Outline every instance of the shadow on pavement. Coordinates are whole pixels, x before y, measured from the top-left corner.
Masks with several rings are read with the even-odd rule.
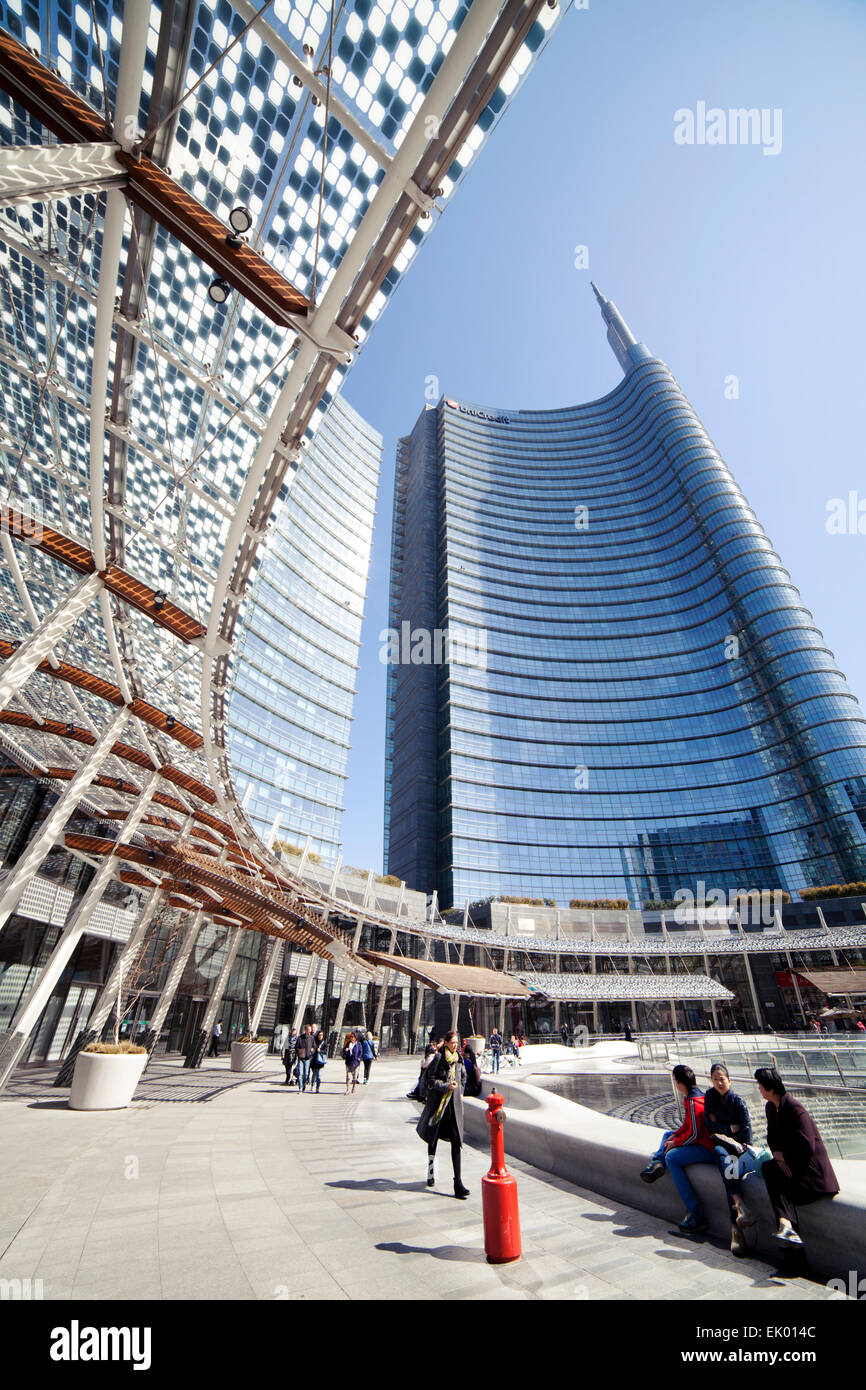
[[[374,1178],[361,1180],[344,1179],[327,1182],[325,1186],[335,1188],[353,1190],[366,1190],[378,1192],[401,1191],[426,1191],[426,1182],[400,1183],[388,1178]]]
[[[473,1250],[453,1245],[434,1247],[414,1246],[399,1242],[378,1243],[375,1248],[382,1251],[399,1254],[425,1254],[438,1259],[455,1262],[487,1263],[483,1250]]]

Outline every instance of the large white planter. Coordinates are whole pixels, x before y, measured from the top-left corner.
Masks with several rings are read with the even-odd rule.
[[[231,1071],[248,1072],[262,1071],[267,1053],[268,1044],[252,1042],[248,1043],[238,1042],[232,1042],[230,1052],[230,1067]]]
[[[81,1051],[76,1058],[68,1105],[73,1110],[107,1110],[128,1107],[148,1059],[148,1054],[110,1054]]]
[[[485,1050],[487,1043],[485,1038],[476,1036],[467,1038],[466,1041],[473,1052],[478,1061]]]

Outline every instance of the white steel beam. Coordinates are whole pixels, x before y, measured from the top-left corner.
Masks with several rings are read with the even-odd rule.
[[[35,632],[40,625],[39,617],[19,565],[15,548],[8,533],[4,530],[0,535],[4,557],[31,627]],[[78,696],[75,688],[67,684],[63,692],[71,702],[83,724],[93,733],[97,733],[97,728]],[[46,657],[55,670],[59,665],[58,659],[52,650]],[[24,695],[19,691],[17,698],[20,703],[24,701]]]
[[[292,1026],[299,1033],[304,1020],[304,1015],[313,988],[317,981],[325,959],[311,954],[308,961],[308,969],[298,997],[296,1001],[295,1011]]]
[[[44,620],[5,663],[0,678],[0,709],[6,709],[42,661],[52,653],[54,645],[69,631],[97,594],[103,590],[103,581],[96,573],[80,581],[48,618]]]
[[[384,1009],[392,971],[385,969],[384,973],[375,1015],[373,1032],[376,1037],[380,1036],[381,1032]],[[393,954],[396,941],[397,930],[393,928],[390,936],[388,954]]]
[[[262,980],[252,1010],[250,1022],[251,1035],[255,1036],[258,1031],[268,994],[270,990],[277,965],[281,961],[283,942],[277,938],[269,938],[266,948],[269,954]]]
[[[229,975],[241,943],[243,928],[229,928],[227,932],[228,950],[218,977],[212,992],[203,1018],[200,1026],[207,1039],[210,1039],[212,1030],[222,1003],[222,999],[228,982]]]
[[[157,886],[152,893],[128,940],[118,953],[110,972],[87,1021],[86,1028],[95,1030],[98,1036],[105,1025],[117,1000],[118,991],[141,951],[147,932],[163,901],[162,891]]]
[[[175,956],[172,962],[157,1004],[148,1025],[153,1034],[153,1041],[150,1051],[154,1052],[159,1041],[159,1036],[179,986],[189,957],[195,945],[203,925],[204,909],[200,907],[196,912],[191,923],[185,930]]]
[[[91,544],[98,571],[105,569],[107,563],[104,508],[104,479],[105,423],[115,297],[121,261],[126,202],[122,191],[110,189],[107,194],[103,232],[91,364],[90,454],[90,504]],[[151,8],[149,0],[129,0],[124,10],[114,121],[114,137],[121,146],[130,150],[136,132]],[[100,606],[110,655],[118,683],[125,700],[131,699],[114,628],[114,620],[107,592],[100,593]],[[150,745],[144,730],[139,729],[150,753]]]
[[[358,983],[357,975],[346,970],[344,976],[337,1012],[333,1027],[337,1037],[337,1045],[339,1045],[339,1034],[342,1028],[345,1010],[352,987]],[[353,939],[352,952],[356,955],[358,948],[365,920],[363,915],[359,914]]]
[[[131,716],[124,706],[115,713],[105,730],[72,780],[68,783],[44,822],[37,836],[0,886],[0,933],[17,904],[21,894],[53,847],[56,839],[82,795],[97,775],[121,729]]]
[[[0,1092],[5,1085],[33,1030],[36,1026],[62,974],[86,930],[91,917],[116,869],[114,858],[110,855],[99,867],[95,876],[77,907],[68,919],[53,952],[43,968],[36,985],[17,1014],[10,1030],[13,1037],[6,1042],[0,1064]],[[123,835],[132,835],[143,816],[156,781],[154,776],[149,787],[144,790],[140,801],[124,825]],[[17,1051],[13,1044],[17,1039]]]
[[[23,203],[39,203],[118,186],[128,183],[128,174],[116,157],[117,147],[108,141],[90,144],[73,144],[9,146],[0,149],[0,204],[6,207]]]

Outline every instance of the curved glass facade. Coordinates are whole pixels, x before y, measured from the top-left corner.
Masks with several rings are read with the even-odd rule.
[[[866,877],[866,719],[768,538],[668,367],[632,338],[612,304],[600,298],[611,344],[627,374],[616,389],[598,401],[558,411],[507,411],[444,399],[398,448],[395,545],[412,536],[415,569],[392,572],[392,627],[429,624],[473,630],[486,650],[483,661],[454,647],[440,665],[393,664],[389,684],[388,868],[415,887],[438,890],[441,905],[498,894],[557,900],[628,899],[632,906],[671,900],[678,889],[788,889]],[[435,708],[435,739],[420,716]],[[417,536],[406,520],[421,513]]]
[[[251,787],[246,813],[266,842],[277,822],[281,838],[302,846],[310,835],[312,851],[331,864],[339,853],[343,803],[357,665],[382,450],[381,437],[339,397],[334,401],[293,479],[247,606],[230,703],[229,742],[232,767],[241,796]]]

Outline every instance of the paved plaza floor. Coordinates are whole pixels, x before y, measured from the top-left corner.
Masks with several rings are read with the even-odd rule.
[[[345,1096],[340,1062],[328,1062],[319,1096],[284,1087],[277,1058],[269,1058],[266,1071],[248,1079],[229,1073],[227,1059],[205,1062],[197,1073],[157,1058],[127,1111],[92,1113],[68,1111],[65,1091],[50,1088],[51,1073],[18,1073],[0,1103],[0,1279],[40,1279],[45,1300],[126,1299],[331,1299],[810,1300],[842,1297],[804,1279],[782,1280],[762,1261],[734,1259],[715,1244],[681,1238],[668,1224],[515,1161],[508,1164],[517,1177],[524,1256],[511,1266],[489,1266],[484,1258],[480,1178],[489,1165],[489,1154],[467,1145],[462,1166],[471,1197],[460,1203],[452,1195],[448,1151],[437,1158],[437,1187],[425,1188],[426,1151],[414,1131],[418,1109],[403,1097],[418,1073],[411,1060],[382,1058],[374,1064],[371,1084]]]

